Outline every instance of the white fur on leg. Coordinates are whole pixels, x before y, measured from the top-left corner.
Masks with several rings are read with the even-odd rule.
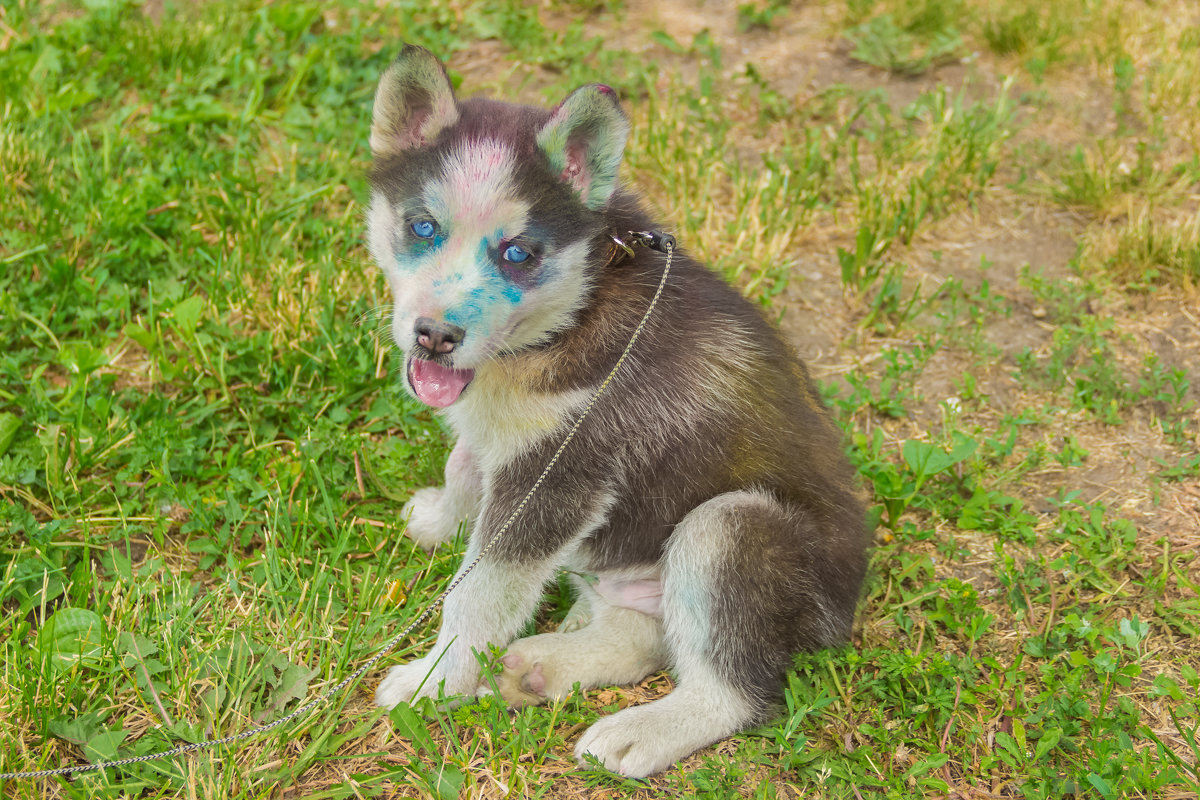
[[[773,502],[765,494],[735,491],[706,501],[687,515],[676,528],[663,559],[662,608],[666,640],[679,680],[677,688],[662,700],[623,711],[597,722],[583,736],[575,749],[577,759],[589,753],[611,770],[630,777],[643,777],[664,770],[683,757],[736,732],[755,720],[756,710],[744,695],[714,669],[713,652],[723,645],[712,625],[712,601],[716,577],[731,542],[728,529],[734,511],[747,504]],[[613,586],[639,587],[640,581],[614,582]]]
[[[430,665],[427,678],[420,674],[422,667],[407,665],[393,669],[377,694],[377,703],[382,706],[416,697],[435,697],[441,685],[446,695],[474,695],[479,685],[480,666],[476,654],[486,652],[488,645],[508,646],[539,605],[544,584],[553,577],[557,569],[577,547],[579,541],[602,523],[613,498],[605,495],[595,498],[595,512],[586,519],[575,537],[549,556],[529,562],[500,561],[493,557],[482,558],[468,574],[466,566],[474,563],[488,537],[477,532],[472,537],[456,577],[457,587],[444,601],[442,626],[433,648],[421,661]]]
[[[479,683],[480,666],[475,653],[486,652],[488,644],[503,646],[509,643],[532,614],[540,599],[542,586],[553,574],[553,564],[544,562],[523,566],[495,562],[484,558],[444,601],[442,626],[436,642],[427,655],[410,663],[393,667],[376,692],[376,704],[387,707],[416,698],[438,696],[440,686],[446,696],[475,694]],[[464,560],[470,563],[478,552],[477,542],[473,540]]]
[[[640,778],[663,771],[680,759],[745,727],[753,718],[752,711],[740,692],[706,668],[693,670],[686,685],[682,684],[666,697],[651,703],[627,709],[600,720],[585,732],[575,749],[575,757],[584,765],[584,754],[596,757],[607,769],[631,778]]]
[[[588,626],[593,620],[592,606],[589,600],[580,599],[573,604],[558,627],[558,633],[568,633],[580,630]]]
[[[460,525],[473,519],[477,513],[482,491],[480,478],[474,456],[466,442],[460,440],[452,450],[445,467],[446,485],[440,488],[427,488],[416,491],[403,510],[408,520],[406,533],[425,550],[433,550],[438,544],[451,540],[457,535]]]
[[[406,534],[425,550],[432,550],[439,544],[453,539],[459,529],[460,524],[466,520],[466,515],[459,516],[451,504],[446,501],[446,490],[442,488],[425,488],[416,491],[404,508],[404,513],[407,518]]]
[[[432,665],[423,657],[410,662],[392,667],[377,688],[374,700],[377,706],[391,708],[401,702],[411,702],[420,690],[424,690],[431,676]]]
[[[612,607],[598,601],[595,621],[583,628],[569,633],[548,633],[521,639],[511,644],[501,661],[504,671],[495,677],[496,691],[513,707],[566,697],[577,682],[582,689],[600,686],[631,684],[666,666],[667,658],[661,624],[658,619],[631,609]],[[487,684],[478,691],[480,695],[492,693],[491,685]]]

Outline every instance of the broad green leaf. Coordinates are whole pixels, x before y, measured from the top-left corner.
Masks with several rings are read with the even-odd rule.
[[[909,440],[903,445],[902,452],[905,461],[909,467],[919,479],[930,477],[952,466],[954,462],[949,455],[933,444],[916,440]]]
[[[110,360],[107,354],[102,350],[95,348],[88,344],[80,342],[67,345],[60,354],[61,361],[71,372],[84,375],[89,374],[99,368],[108,364]]]
[[[978,445],[973,439],[956,437],[957,441],[949,453],[934,444],[917,440],[906,441],[902,449],[904,460],[919,479],[926,478],[939,473],[964,460],[974,453]]]
[[[949,759],[949,755],[944,753],[939,753],[931,756],[929,758],[920,760],[911,767],[904,775],[904,780],[914,778],[932,770],[939,768],[945,764]]]
[[[399,734],[411,740],[413,744],[429,753],[436,753],[437,749],[424,721],[408,703],[401,702],[389,712],[389,719],[397,728]]]
[[[103,636],[103,619],[92,610],[68,607],[60,609],[52,615],[38,635],[38,647],[41,652],[49,656],[54,667],[65,671],[75,665],[90,666],[98,664],[102,648]]]
[[[1103,797],[1110,798],[1115,796],[1110,784],[1104,779],[1094,773],[1088,773],[1087,779]]]
[[[1021,754],[1027,753],[1028,749],[1024,723],[1019,719],[1012,719],[1013,737]]]
[[[1165,674],[1158,674],[1153,681],[1153,685],[1152,694],[1159,696],[1165,696],[1177,701],[1184,701],[1184,695],[1179,686],[1171,677]]]
[[[267,709],[256,716],[256,719],[263,721],[284,709],[291,702],[295,700],[303,701],[306,697],[310,680],[317,674],[318,669],[286,663],[282,668],[277,684],[271,692]]]
[[[128,322],[123,329],[123,333],[131,339],[147,350],[152,350],[157,342],[157,334],[133,322]]]
[[[650,33],[650,38],[655,42],[674,53],[678,54],[687,52],[687,48],[672,37],[666,32],[662,30],[656,30]]]
[[[457,800],[460,796],[465,777],[461,770],[447,764],[443,764],[436,778],[435,787],[439,800]]]
[[[197,295],[193,295],[176,303],[172,310],[172,315],[180,331],[185,337],[192,338],[194,335],[205,304],[205,297]]]
[[[1024,761],[1025,757],[1024,753],[1019,746],[1013,736],[1003,731],[998,731],[995,735],[995,742],[1003,748],[1003,750],[1017,758],[1018,762]]]
[[[132,666],[137,661],[158,653],[159,647],[154,641],[141,634],[123,631],[118,634],[117,640],[121,651],[125,655],[124,663],[127,667]]]
[[[4,455],[11,445],[22,425],[22,419],[11,413],[4,412],[0,414],[0,456]]]
[[[85,756],[93,763],[115,759],[118,755],[118,747],[128,735],[128,731],[122,730],[114,730],[100,733],[89,740],[84,746]]]
[[[303,700],[307,694],[309,683],[314,676],[318,673],[318,669],[293,664],[289,664],[282,674],[280,682],[271,700],[281,708],[292,700]]]
[[[106,713],[97,711],[83,714],[73,718],[61,717],[49,720],[47,724],[48,729],[51,734],[66,741],[79,745],[83,745],[105,730],[105,723]]]
[[[1056,728],[1052,728],[1044,731],[1036,746],[1034,758],[1034,762],[1040,762],[1057,744],[1061,740],[1062,734],[1061,729]]]

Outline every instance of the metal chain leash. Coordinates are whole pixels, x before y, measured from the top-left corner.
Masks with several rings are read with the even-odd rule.
[[[625,252],[632,254],[631,244],[646,245],[667,255],[660,281],[645,312],[616,363],[595,391],[534,483],[506,520],[471,562],[465,566],[446,588],[402,631],[390,640],[382,649],[341,682],[278,720],[221,738],[188,744],[150,754],[111,761],[46,770],[0,773],[0,782],[15,779],[38,778],[87,772],[169,758],[241,741],[261,735],[296,719],[341,691],[368,671],[420,625],[424,623],[506,533],[541,486],[596,404],[627,359],[656,307],[666,285],[676,247],[675,239],[671,235],[655,232],[629,232],[624,240],[610,234],[613,242]]]

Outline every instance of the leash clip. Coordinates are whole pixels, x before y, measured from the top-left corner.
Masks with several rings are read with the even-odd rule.
[[[623,234],[624,238],[610,231],[609,238],[629,256],[635,256],[634,245],[644,246],[662,253],[666,253],[677,248],[676,238],[671,235],[660,231],[630,231]]]
[[[635,255],[635,251],[629,242],[627,242],[621,238],[614,232],[610,231],[608,235],[612,242],[616,244],[627,256],[632,257]],[[632,243],[636,244],[641,243],[636,240]]]

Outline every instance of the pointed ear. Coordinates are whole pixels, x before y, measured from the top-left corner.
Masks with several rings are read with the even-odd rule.
[[[429,50],[413,45],[407,45],[382,76],[375,97],[370,140],[371,152],[376,159],[429,144],[435,139],[438,133],[458,121],[459,113],[451,84],[443,65]]]
[[[597,210],[605,206],[616,188],[618,173],[630,125],[617,100],[616,94],[610,87],[595,84],[582,87],[573,92],[553,111],[550,119],[537,135],[537,144],[549,159],[552,169],[579,194],[581,201],[590,208]]]

